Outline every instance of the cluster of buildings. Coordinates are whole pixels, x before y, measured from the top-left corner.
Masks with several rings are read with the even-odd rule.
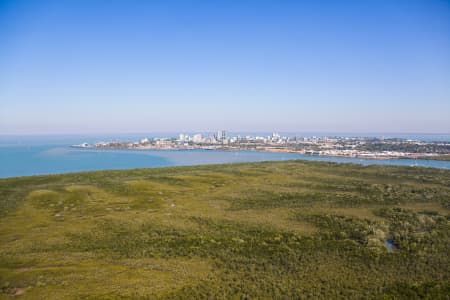
[[[184,144],[188,143],[197,144],[217,144],[226,145],[251,143],[274,144],[284,144],[290,141],[290,137],[281,137],[278,133],[274,133],[268,136],[253,136],[249,135],[243,136],[239,135],[233,136],[227,136],[226,131],[224,130],[220,130],[213,134],[205,136],[199,133],[191,136],[183,133],[179,134],[178,142]]]
[[[212,135],[206,136],[204,136],[200,133],[195,134],[192,136],[183,133],[179,134],[179,137],[177,141],[182,144],[187,144],[191,143],[196,144],[225,144],[234,143],[237,139],[233,137],[231,138],[227,138],[225,130],[221,130],[216,133]]]
[[[136,142],[122,141],[100,142],[91,145],[86,143],[75,145],[72,147],[83,148],[114,148],[137,149],[193,149],[204,148],[213,149],[218,148],[222,149],[226,148],[235,149],[245,148],[243,149],[254,148],[261,146],[275,146],[291,144],[295,142],[296,138],[281,136],[277,133],[266,136],[255,135],[257,136],[247,135],[243,136],[239,135],[233,136],[228,136],[225,130],[220,130],[212,134],[208,134],[204,135],[200,133],[191,135],[183,133],[178,134],[178,138],[172,137],[144,138]]]
[[[253,150],[279,152],[289,152],[310,155],[338,156],[368,158],[412,158],[434,156],[438,155],[438,151],[424,151],[420,149],[437,149],[436,147],[444,147],[445,153],[450,154],[450,144],[442,145],[434,143],[425,143],[416,141],[393,139],[382,139],[358,137],[295,137],[282,136],[276,132],[266,136],[256,135],[244,135],[228,136],[225,130],[220,130],[212,134],[204,135],[200,133],[190,135],[182,133],[175,137],[144,138],[136,142],[118,141],[96,143],[91,145],[86,143],[73,146],[80,148],[117,149],[144,149],[167,150],[189,150],[193,149],[220,150]],[[430,148],[423,148],[423,145],[430,145]]]

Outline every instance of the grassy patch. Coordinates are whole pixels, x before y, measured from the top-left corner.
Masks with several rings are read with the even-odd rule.
[[[285,161],[207,166],[91,172],[69,174],[0,179],[0,298],[45,299],[222,299],[239,298],[412,299],[417,298],[446,299],[449,289],[449,245],[450,171],[426,168],[374,166],[297,161]],[[396,248],[390,253],[385,244],[388,239]]]

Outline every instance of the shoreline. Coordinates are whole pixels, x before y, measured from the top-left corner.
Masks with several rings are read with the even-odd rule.
[[[383,155],[369,154],[363,155],[327,154],[308,154],[307,151],[302,150],[298,151],[289,149],[275,148],[257,148],[247,149],[212,146],[206,147],[196,147],[178,148],[170,147],[166,148],[154,147],[138,147],[134,148],[124,147],[86,147],[68,146],[71,148],[85,150],[126,150],[133,151],[131,150],[144,151],[194,151],[198,150],[209,151],[225,151],[229,152],[238,151],[253,151],[271,153],[287,153],[304,155],[308,157],[327,157],[344,158],[359,159],[382,160],[392,160],[396,159],[413,160],[445,161],[450,161],[450,155],[442,155],[438,154],[434,155],[424,155],[424,153],[408,153],[408,155],[415,155],[413,156]]]
[[[363,164],[356,162],[341,162],[325,160],[304,159],[298,158],[293,158],[291,159],[266,160],[256,161],[244,161],[212,163],[203,164],[181,165],[148,166],[138,167],[102,169],[80,170],[61,172],[53,172],[25,175],[21,175],[4,177],[0,176],[0,181],[23,178],[38,177],[49,176],[53,177],[62,175],[67,176],[78,174],[94,173],[99,172],[119,172],[136,171],[150,169],[158,169],[181,168],[214,167],[222,165],[241,165],[250,164],[273,163],[280,163],[300,161],[315,164],[330,164],[341,165],[343,164],[358,165],[366,167],[415,168],[423,168],[450,171],[450,168],[418,165],[381,164]]]
[[[17,158],[21,161],[16,161],[11,157],[12,153],[7,151],[4,158],[9,157],[5,162],[4,167],[0,174],[0,178],[5,178],[54,174],[61,174],[90,171],[135,169],[186,166],[193,166],[259,162],[266,161],[280,161],[293,160],[325,162],[331,162],[339,164],[350,164],[364,166],[372,165],[389,166],[419,167],[448,170],[450,169],[450,161],[412,159],[380,158],[362,158],[343,156],[309,155],[283,149],[282,151],[268,151],[264,149],[219,149],[215,150],[193,149],[189,150],[183,149],[129,149],[123,148],[119,149],[105,148],[101,149],[91,148],[69,150],[68,145],[60,145],[67,150],[49,152],[52,148],[44,149],[40,148],[36,149],[31,148],[26,152],[19,152]]]

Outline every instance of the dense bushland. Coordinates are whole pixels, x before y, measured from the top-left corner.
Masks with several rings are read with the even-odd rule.
[[[447,299],[450,291],[449,270],[450,229],[449,218],[450,172],[436,169],[346,165],[312,162],[291,161],[263,163],[120,171],[111,171],[17,178],[0,180],[0,188],[2,215],[0,222],[0,297],[7,299],[19,295],[25,299],[196,299],[244,299],[248,298],[305,299]]]

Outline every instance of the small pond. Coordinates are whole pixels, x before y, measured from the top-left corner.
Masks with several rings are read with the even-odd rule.
[[[388,252],[393,252],[397,250],[398,250],[398,249],[393,240],[386,240],[385,242],[385,246]]]

